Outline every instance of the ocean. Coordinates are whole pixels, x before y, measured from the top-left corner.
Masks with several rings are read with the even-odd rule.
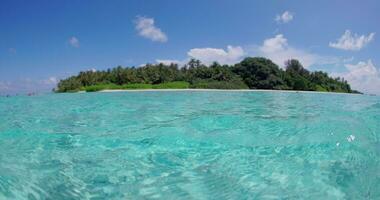
[[[28,96],[0,97],[0,199],[211,199],[380,199],[380,96],[322,93],[251,91],[147,91],[137,92],[51,94]]]

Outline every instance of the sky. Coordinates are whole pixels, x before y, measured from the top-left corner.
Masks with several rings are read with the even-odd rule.
[[[328,72],[332,76],[340,76],[346,78],[353,88],[367,93],[380,94],[380,11],[380,0],[321,0],[315,1],[293,0],[268,0],[264,1],[244,0],[196,0],[186,1],[164,0],[114,0],[110,1],[98,0],[34,0],[0,0],[0,94],[6,94],[51,91],[59,80],[86,70],[102,70],[118,66],[140,66],[146,63],[185,63],[191,58],[199,59],[206,64],[216,61],[223,64],[234,64],[249,56],[265,56],[283,68],[287,59],[299,59],[304,67],[312,71],[321,70]]]

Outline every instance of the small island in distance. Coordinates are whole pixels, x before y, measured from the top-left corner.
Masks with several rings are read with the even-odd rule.
[[[314,91],[327,92],[352,93],[361,93],[351,89],[347,81],[339,77],[335,78],[329,77],[327,73],[320,71],[311,72],[304,68],[300,62],[294,59],[288,60],[285,64],[285,71],[269,59],[261,57],[248,57],[239,63],[232,65],[221,65],[215,62],[209,66],[203,64],[198,60],[193,59],[183,66],[173,63],[168,65],[163,63],[155,64],[147,64],[141,67],[121,67],[121,66],[103,71],[88,71],[80,72],[78,75],[69,77],[60,81],[54,91],[57,92],[77,92],[81,91],[92,92],[105,90],[136,89],[186,89],[190,88],[197,89],[257,89],[280,90]]]

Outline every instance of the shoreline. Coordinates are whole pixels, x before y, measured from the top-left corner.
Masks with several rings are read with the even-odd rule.
[[[125,92],[179,92],[183,91],[194,92],[274,92],[295,93],[308,93],[329,94],[340,94],[357,95],[361,95],[363,94],[351,93],[346,93],[332,92],[312,91],[289,90],[280,90],[260,89],[128,89],[122,90],[124,89],[119,89],[111,90],[107,89],[105,90],[101,90],[96,92],[104,93]],[[81,91],[77,93],[92,93],[90,92]]]

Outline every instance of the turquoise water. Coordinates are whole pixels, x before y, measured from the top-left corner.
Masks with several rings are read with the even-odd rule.
[[[0,199],[211,199],[380,199],[380,98],[374,96],[330,94],[274,92],[155,92],[86,93],[82,94],[52,94],[28,97],[24,96],[6,98],[0,96]]]

